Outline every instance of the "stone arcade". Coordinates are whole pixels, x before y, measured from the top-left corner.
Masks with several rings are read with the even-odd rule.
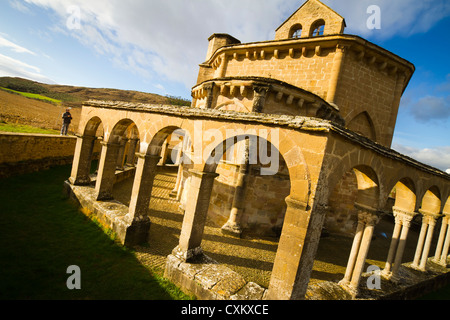
[[[178,168],[178,177],[172,194],[185,213],[178,245],[167,259],[166,276],[184,289],[203,299],[253,299],[251,292],[261,292],[257,299],[304,299],[323,230],[353,236],[353,245],[349,253],[347,269],[338,286],[356,298],[374,230],[384,214],[394,214],[395,225],[382,276],[392,282],[399,281],[404,249],[412,220],[418,218],[422,225],[414,260],[408,268],[426,272],[430,253],[435,253],[431,261],[446,270],[450,238],[450,175],[390,150],[401,97],[415,69],[411,63],[357,36],[344,34],[345,19],[317,0],[309,0],[276,30],[275,40],[244,44],[228,34],[214,34],[210,37],[206,61],[200,64],[197,84],[192,88],[192,107],[182,107],[91,101],[83,106],[72,173],[66,185],[82,206],[94,212],[117,233],[123,244],[131,246],[147,241],[151,221],[147,213],[158,164],[165,163],[169,152]],[[201,245],[206,221],[238,237],[243,231],[263,236],[278,236],[279,242],[268,288],[259,288],[253,283],[239,280],[239,275],[227,270],[204,254]],[[129,207],[112,198],[112,190],[118,173],[135,175]],[[90,173],[93,145],[100,135],[103,144],[97,173],[93,180]],[[270,176],[262,174],[269,164],[251,154],[259,153],[268,148],[271,161],[276,154],[276,168]],[[199,286],[194,273],[214,280],[211,285]],[[436,248],[431,252],[433,232],[439,232]],[[440,229],[434,230],[438,221]]]

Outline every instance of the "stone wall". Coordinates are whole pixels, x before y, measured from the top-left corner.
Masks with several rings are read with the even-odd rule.
[[[65,136],[34,134],[12,133],[0,133],[0,178],[2,178],[19,174],[47,169],[53,166],[59,165],[63,165],[72,163],[76,142],[76,138],[71,136]]]

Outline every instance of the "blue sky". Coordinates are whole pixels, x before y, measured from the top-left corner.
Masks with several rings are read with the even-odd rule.
[[[244,42],[264,41],[273,39],[275,29],[299,7],[305,0],[57,0],[2,0],[0,4],[0,76],[18,76],[42,82],[92,87],[127,89],[190,98],[190,89],[196,82],[198,67],[206,55],[208,37],[214,33],[228,33]],[[346,33],[358,35],[412,62],[416,67],[416,71],[402,99],[393,144],[394,149],[444,171],[450,168],[450,64],[447,57],[450,47],[450,0],[322,0],[346,18],[347,26]],[[369,29],[366,22],[371,15],[366,9],[373,4],[380,8],[381,29]]]

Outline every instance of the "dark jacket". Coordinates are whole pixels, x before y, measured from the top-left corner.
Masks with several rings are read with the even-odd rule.
[[[64,123],[69,124],[71,123],[72,117],[70,113],[71,112],[65,112],[62,117],[64,122]]]

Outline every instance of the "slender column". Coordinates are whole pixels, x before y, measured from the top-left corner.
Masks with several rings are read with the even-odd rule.
[[[422,210],[418,211],[423,215],[423,219],[421,231],[419,238],[419,242],[416,251],[413,263],[411,266],[412,268],[417,269],[421,271],[426,271],[426,265],[429,253],[434,229],[438,215]]]
[[[402,220],[400,216],[394,211],[395,221],[395,225],[393,234],[388,254],[388,256],[385,267],[383,271],[384,274],[388,274],[390,273],[392,268],[392,264],[394,260],[398,245],[399,241],[400,233],[402,229]]]
[[[416,249],[414,258],[411,267],[416,268],[418,268],[420,261],[421,255],[423,248],[426,234],[428,225],[425,219],[425,217],[422,217],[422,224],[419,236],[418,243]]]
[[[116,143],[101,142],[102,148],[95,190],[97,194],[97,200],[109,200],[113,199],[112,192],[115,180],[115,174],[118,154],[120,145]]]
[[[449,251],[450,243],[450,223],[448,223],[447,231],[445,241],[443,246],[443,250],[441,256],[439,264],[443,265],[443,266],[447,267],[447,260]],[[448,219],[450,219],[449,217]]]
[[[96,137],[94,136],[77,136],[77,142],[74,155],[74,160],[72,168],[71,176],[68,181],[73,185],[85,185],[90,184],[91,180],[89,176],[92,158]]]
[[[236,187],[233,201],[232,208],[229,219],[226,224],[222,228],[222,230],[230,232],[233,234],[241,234],[242,230],[240,224],[241,216],[243,211],[245,207],[245,198],[247,186],[247,180],[249,169],[249,139],[246,139],[245,142],[243,160],[240,166],[239,170],[238,181]]]
[[[135,177],[133,185],[129,209],[129,216],[134,219],[141,216],[147,216],[147,212],[149,207],[154,179],[157,172],[157,164],[161,158],[160,156],[141,154],[137,154],[138,160]]]
[[[120,143],[118,144],[120,145],[118,153],[117,161],[117,165],[116,169],[120,170],[124,170],[124,166],[125,148],[126,144],[128,140],[129,139],[121,139]]]
[[[400,241],[398,246],[391,278],[393,281],[397,281],[397,274],[399,269],[402,262],[404,251],[405,248],[411,222],[414,216],[414,213],[403,216],[402,227],[402,232],[400,237]]]
[[[364,231],[365,226],[365,222],[363,220],[359,219],[358,218],[358,223],[352,246],[344,277],[340,282],[340,284],[345,286],[349,284],[351,279],[356,260],[359,250]]]
[[[440,230],[439,239],[436,247],[435,256],[434,255],[433,260],[435,263],[439,263],[441,259],[441,255],[443,250],[444,241],[446,236],[448,225],[448,217],[446,216],[445,215],[442,219],[441,229]]]
[[[401,264],[408,234],[409,233],[410,223],[415,214],[408,212],[396,207],[393,207],[393,211],[395,218],[395,227],[391,243],[385,268],[382,272],[382,275],[390,279],[395,280],[397,279],[393,279],[399,268]]]
[[[139,139],[130,139],[129,141],[129,145],[127,157],[126,165],[130,167],[135,167],[136,163],[135,158],[136,160],[136,150]]]
[[[174,249],[172,253],[179,258],[185,261],[187,261],[202,253],[201,244],[202,239],[207,216],[214,179],[219,175],[215,173],[201,172],[190,170],[191,178],[188,197],[189,201],[187,202],[180,236],[179,245]]]
[[[355,207],[359,210],[358,217],[358,227],[353,244],[348,263],[345,276],[339,283],[342,286],[350,292],[355,297],[358,293],[358,288],[371,242],[375,226],[379,221],[381,217],[377,210],[357,203],[355,203]]]

